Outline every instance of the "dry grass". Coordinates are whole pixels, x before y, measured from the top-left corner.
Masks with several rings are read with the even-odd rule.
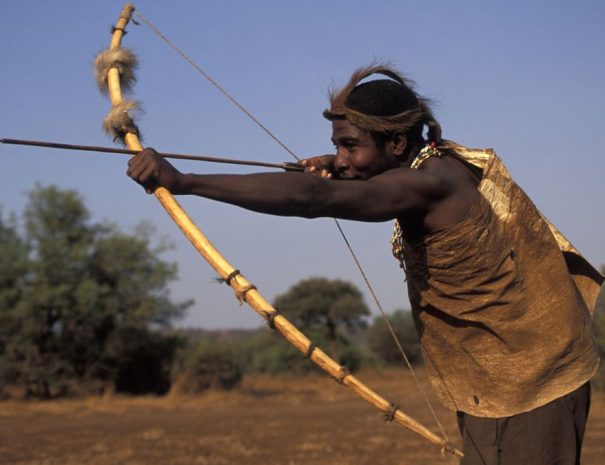
[[[436,448],[400,427],[383,422],[380,413],[334,382],[322,376],[315,375],[302,378],[256,376],[246,378],[241,389],[231,392],[209,392],[199,397],[116,397],[40,402],[0,402],[0,463],[19,465],[195,465],[267,464],[272,465],[366,465],[445,464]],[[360,378],[401,405],[402,409],[435,430],[428,411],[409,376],[402,371],[360,373]],[[605,396],[595,392],[584,452],[584,465],[600,465],[605,449]],[[451,438],[458,441],[454,416],[435,404]]]

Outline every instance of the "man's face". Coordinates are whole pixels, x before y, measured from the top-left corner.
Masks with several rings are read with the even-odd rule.
[[[332,141],[336,149],[336,156],[334,167],[336,177],[340,179],[368,179],[387,170],[399,166],[399,159],[393,154],[392,144],[389,140],[382,146],[377,145],[374,139],[369,132],[360,129],[346,120],[334,120],[332,124]]]

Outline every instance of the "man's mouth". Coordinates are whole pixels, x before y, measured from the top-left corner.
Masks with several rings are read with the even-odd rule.
[[[334,179],[344,180],[351,180],[358,179],[358,176],[349,172],[342,172],[338,173],[335,173]]]

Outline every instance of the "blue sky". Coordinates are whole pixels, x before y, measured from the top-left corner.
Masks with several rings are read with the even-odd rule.
[[[321,117],[330,84],[344,84],[353,69],[376,60],[391,61],[417,83],[418,90],[435,101],[435,112],[444,129],[444,136],[467,146],[494,147],[514,176],[541,209],[595,265],[605,264],[604,161],[605,88],[605,3],[600,1],[271,1],[141,1],[135,6],[301,156],[331,152],[330,125]],[[99,126],[110,105],[93,84],[91,64],[95,54],[109,44],[109,31],[124,3],[109,1],[5,2],[0,17],[1,87],[0,137],[35,139],[99,145],[112,145]],[[180,279],[172,287],[173,298],[197,300],[183,324],[214,328],[258,326],[262,320],[247,308],[239,308],[229,288],[213,283],[214,272],[202,261],[156,202],[125,177],[126,160],[117,156],[68,153],[0,146],[0,203],[4,212],[21,210],[27,200],[24,194],[38,182],[80,191],[96,220],[109,220],[129,231],[142,220],[150,223],[176,247],[164,257],[179,263]],[[145,26],[131,26],[123,44],[135,50],[141,62],[134,94],[145,110],[138,123],[148,144],[160,150],[213,154],[278,162],[290,161],[289,155],[259,130]],[[317,276],[346,279],[363,285],[331,221],[274,218],[191,197],[181,202],[213,242],[270,299],[304,277]],[[343,224],[387,311],[408,305],[402,276],[389,251],[390,224]],[[217,166],[178,162],[183,171],[218,172]],[[227,172],[247,172],[239,167]]]

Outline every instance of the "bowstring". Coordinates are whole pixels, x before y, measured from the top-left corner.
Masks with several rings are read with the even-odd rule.
[[[301,159],[268,128],[261,122],[237,100],[228,92],[214,79],[207,73],[195,62],[169,39],[152,23],[144,17],[137,11],[133,13],[168,45],[175,51],[212,85],[265,132],[270,137],[290,154],[295,160],[299,161]]]
[[[438,417],[428,396],[423,388],[411,363],[390,321],[369,280],[338,219],[332,218],[368,289],[387,326],[388,330],[396,344],[402,358],[413,377],[414,381],[439,429],[444,440],[449,443],[449,440],[444,428]],[[261,122],[248,110],[213,78],[166,36],[152,23],[137,11],[133,13],[158,36],[163,41],[179,55],[212,85],[248,117],[278,144],[290,154],[297,161],[302,160],[298,155],[283,142],[267,127]]]

